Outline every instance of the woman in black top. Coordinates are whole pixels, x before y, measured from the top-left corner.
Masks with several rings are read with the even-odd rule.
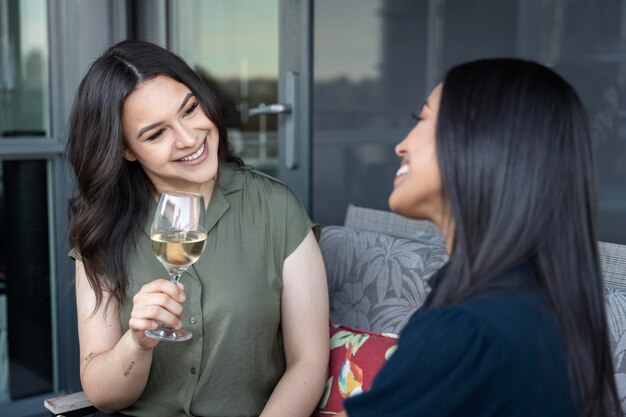
[[[395,149],[402,160],[389,201],[391,209],[410,218],[431,220],[442,229],[451,258],[430,284],[434,287],[424,307],[415,313],[401,334],[398,349],[376,378],[370,391],[344,401],[349,417],[376,416],[538,416],[601,416],[622,415],[615,384],[605,316],[602,283],[596,242],[592,153],[587,116],[575,92],[560,76],[540,64],[514,59],[487,59],[463,64],[451,69],[425,102],[413,131]]]

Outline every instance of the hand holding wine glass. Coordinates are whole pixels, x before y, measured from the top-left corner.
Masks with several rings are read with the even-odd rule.
[[[158,260],[164,265],[170,275],[172,283],[177,284],[182,274],[194,263],[198,260],[203,251],[206,244],[207,233],[205,229],[204,215],[205,211],[203,195],[199,194],[179,191],[167,191],[162,193],[154,215],[151,230],[152,247]],[[162,323],[156,330],[148,330],[144,333],[150,337],[161,340],[174,341],[182,341],[190,339],[193,335],[190,331],[182,329],[176,330]]]

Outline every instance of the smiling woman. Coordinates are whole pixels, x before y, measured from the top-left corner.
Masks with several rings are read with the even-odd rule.
[[[79,87],[71,116],[67,152],[77,178],[78,192],[71,202],[70,256],[76,260],[76,283],[81,375],[84,392],[95,406],[107,412],[119,411],[137,416],[169,415],[310,416],[322,393],[328,357],[328,297],[324,267],[311,222],[296,195],[285,185],[246,166],[231,151],[214,94],[180,58],[163,48],[141,41],[125,41],[110,48],[94,62]],[[173,189],[201,193],[206,201],[206,254],[185,272],[184,287],[159,278],[166,273],[151,249],[149,221],[160,192]],[[184,325],[194,336],[184,343],[160,342],[144,334],[162,323],[179,330]]]
[[[148,177],[158,192],[170,189],[175,189],[202,193],[205,197],[205,201],[209,201],[217,172],[219,133],[215,125],[198,107],[198,100],[185,85],[167,76],[159,75],[154,78],[143,82],[127,97],[123,108],[122,123],[125,144],[124,157],[129,161],[139,161]]]
[[[443,231],[444,236],[450,232],[444,216],[446,203],[442,193],[442,183],[437,159],[435,133],[442,88],[441,83],[433,91],[424,105],[419,116],[415,116],[418,122],[403,141],[395,147],[397,155],[402,158],[401,166],[397,172],[394,182],[394,189],[389,198],[389,204],[391,209],[412,218],[428,219],[437,225]]]
[[[410,316],[400,336],[397,350],[378,373],[369,391],[346,399],[344,404],[348,417],[407,416],[466,417],[475,416],[570,416],[601,417],[623,415],[613,373],[595,228],[592,146],[585,109],[571,86],[555,72],[538,63],[516,59],[484,59],[453,66],[429,97],[414,128],[395,150],[402,159],[389,201],[392,210],[407,217],[432,221],[442,230],[450,256],[448,263],[428,281],[432,289],[422,308]]]

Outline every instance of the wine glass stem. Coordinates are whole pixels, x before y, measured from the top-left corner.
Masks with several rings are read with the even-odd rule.
[[[182,274],[183,273],[176,273],[172,274],[170,279],[172,283],[178,284],[179,281]]]
[[[170,275],[170,282],[171,282],[177,285],[179,281],[182,274],[183,273],[179,273],[173,272]],[[171,326],[164,323],[163,324],[162,322],[160,327],[163,329],[172,329],[172,327]]]

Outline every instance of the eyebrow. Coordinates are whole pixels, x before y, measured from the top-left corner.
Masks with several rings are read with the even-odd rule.
[[[183,109],[183,108],[186,104],[194,95],[194,94],[190,92],[185,97],[178,110],[179,111]]]
[[[143,127],[139,132],[137,136],[137,138],[139,138],[146,132],[155,128],[161,124],[163,123],[161,122],[157,122],[150,125]]]
[[[157,122],[152,124],[151,124],[142,128],[138,133],[137,138],[139,138],[146,132],[155,128],[164,122]],[[184,108],[187,103],[194,95],[193,93],[188,93],[183,100],[178,110],[179,111],[180,111]]]
[[[429,109],[430,110],[431,110],[431,106],[430,108],[429,104],[427,100],[423,103],[422,107],[425,107]]]

